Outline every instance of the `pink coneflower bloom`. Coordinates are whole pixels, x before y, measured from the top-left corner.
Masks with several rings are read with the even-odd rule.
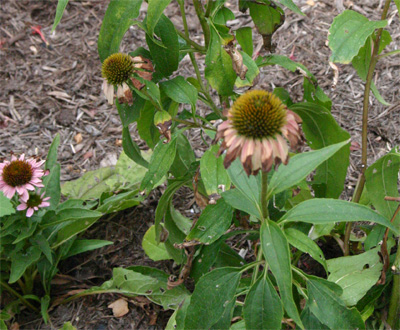
[[[0,164],[0,191],[2,191],[7,198],[11,199],[16,192],[26,200],[29,197],[28,190],[33,191],[37,187],[44,187],[41,179],[45,173],[40,167],[46,161],[37,161],[33,158],[25,159],[25,155],[23,154],[18,158],[13,155],[10,161],[5,161]]]
[[[40,194],[42,195],[35,193],[31,194],[28,194],[28,199],[24,199],[23,197],[20,197],[20,200],[21,204],[17,206],[17,210],[19,211],[26,210],[27,208],[26,217],[30,217],[32,216],[34,212],[39,210],[39,208],[47,207],[51,206],[49,202],[46,202],[51,198],[49,197],[44,198],[44,193]]]
[[[265,172],[271,171],[273,164],[278,165],[281,163],[287,164],[289,160],[287,139],[293,149],[302,141],[300,129],[298,124],[301,123],[300,117],[285,106],[278,97],[266,91],[254,90],[244,94],[237,99],[229,110],[227,116],[228,119],[218,126],[217,139],[224,138],[220,148],[220,154],[226,150],[226,155],[224,161],[225,168],[228,168],[235,159],[239,156],[247,175],[256,175],[260,169]]]

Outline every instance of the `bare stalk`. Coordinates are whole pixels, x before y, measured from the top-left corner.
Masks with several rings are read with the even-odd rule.
[[[372,81],[375,68],[378,61],[378,54],[380,42],[381,37],[383,28],[378,29],[376,34],[376,38],[373,44],[371,59],[367,75],[365,86],[363,101],[362,131],[362,145],[361,170],[353,197],[352,202],[358,203],[361,197],[362,192],[364,188],[365,182],[365,173],[367,166],[367,146],[368,142],[367,138],[368,128],[368,117],[369,103],[370,89]],[[350,251],[349,246],[350,235],[352,230],[352,223],[348,222],[346,225],[344,244],[345,248],[344,255],[348,256]],[[381,18],[382,20],[386,19],[390,4],[391,0],[386,0],[382,13]]]

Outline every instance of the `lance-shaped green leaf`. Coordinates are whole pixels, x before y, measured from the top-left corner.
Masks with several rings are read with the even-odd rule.
[[[231,165],[228,169],[228,173],[236,189],[240,191],[244,202],[250,204],[246,209],[238,208],[242,210],[256,216],[261,216],[260,198],[261,186],[261,178],[260,180],[261,173],[257,176],[247,176],[239,159],[236,159]],[[230,197],[227,197],[227,200],[233,200],[228,198]],[[257,213],[255,214],[254,210],[257,210]]]
[[[132,24],[134,19],[138,17],[140,8],[143,0],[127,1],[112,0],[109,4],[100,30],[98,41],[98,50],[101,62],[102,62],[110,55],[118,52],[121,41],[125,33]]]
[[[315,168],[331,157],[350,141],[344,141],[342,142],[328,146],[319,150],[305,153],[301,153],[296,155],[290,159],[288,165],[281,165],[273,175],[269,183],[268,190],[268,195],[271,196],[287,189],[297,184],[307,177]]]
[[[237,30],[236,31],[236,38],[241,47],[245,53],[251,57],[253,54],[253,45],[252,32],[252,28],[250,27],[242,27]]]
[[[231,301],[235,299],[236,288],[237,288],[241,276],[240,269],[241,268],[227,267],[213,270],[213,271],[205,275],[199,280],[191,297],[190,304],[187,309],[184,329],[187,330],[208,329],[220,320],[223,315],[227,312],[227,309],[232,309]]]
[[[16,212],[10,200],[6,197],[4,195],[2,191],[0,191],[0,217],[4,217],[5,216],[10,215]]]
[[[153,225],[148,229],[143,238],[142,245],[143,249],[148,257],[154,261],[166,260],[170,259],[170,257],[165,247],[165,243],[157,243],[155,237],[155,226]]]
[[[123,127],[122,134],[122,143],[123,149],[127,156],[131,159],[136,163],[146,168],[148,168],[149,164],[142,156],[139,148],[136,143],[134,143],[131,137],[128,127]]]
[[[361,79],[365,82],[367,77],[367,75],[371,60],[372,48],[372,37],[369,37],[366,41],[365,45],[360,49],[357,55],[353,58],[352,63],[353,67],[356,69],[357,73]],[[375,96],[379,102],[385,105],[390,105],[383,98],[380,94],[374,82],[375,81],[371,81],[371,89]],[[381,38],[380,44],[380,48],[385,46],[389,44],[392,40],[390,35],[388,31],[383,31]]]
[[[269,65],[278,65],[292,72],[300,71],[302,74],[309,78],[314,82],[316,82],[316,79],[312,73],[302,64],[294,61],[287,57],[282,55],[272,54],[273,55],[269,55],[262,58],[260,57],[257,62],[258,66],[261,67]]]
[[[398,185],[397,183],[400,167],[400,149],[398,147],[379,159],[367,169],[365,174],[366,178],[366,185],[368,193],[368,197],[377,211],[384,216],[389,219],[392,217],[397,207],[396,203],[385,200],[385,196],[399,197]],[[400,213],[395,219],[394,224],[400,223]]]
[[[278,2],[279,2],[294,12],[300,15],[305,16],[305,14],[301,12],[301,11],[297,6],[292,0],[278,0]]]
[[[164,9],[168,6],[171,1],[172,0],[149,0],[148,2],[147,17],[146,22],[148,33],[151,37],[153,34],[153,32],[155,28],[163,13]]]
[[[377,161],[368,168],[365,174],[366,178],[366,189],[368,193],[368,197],[377,211],[388,219],[391,219],[397,207],[395,202],[384,200],[385,196],[399,197],[397,180],[400,168],[400,154],[398,146],[391,151],[391,152],[377,160]],[[365,241],[366,249],[368,249],[376,245],[382,238],[386,229],[381,226],[375,226]],[[400,222],[400,214],[398,214],[393,223],[395,226],[399,226]]]
[[[62,256],[62,259],[66,259],[72,256],[85,252],[101,248],[105,246],[114,244],[113,242],[104,240],[100,240],[92,239],[88,240],[82,239],[78,239],[73,242],[71,247],[68,251],[67,254]]]
[[[380,260],[379,252],[380,250],[380,246],[376,248],[358,255],[336,258],[328,260],[327,262],[329,273],[328,280],[337,284],[344,290],[341,296],[340,296],[347,306],[353,306],[376,284],[380,277],[383,265]],[[393,244],[389,244],[388,249],[390,250]]]
[[[223,48],[221,38],[213,24],[209,22],[211,38],[205,61],[206,66],[205,71],[205,77],[213,88],[217,90],[220,95],[231,95],[233,92],[233,88],[237,77],[235,71],[233,70],[233,66],[231,58],[227,52]]]
[[[163,219],[169,207],[174,194],[178,189],[184,185],[189,183],[189,181],[185,180],[181,180],[183,181],[176,181],[168,185],[167,189],[165,191],[159,200],[155,214],[155,234],[156,240],[159,244],[160,240],[160,236],[162,227],[161,222]]]
[[[307,287],[309,295],[307,305],[310,310],[318,319],[322,323],[326,325],[331,329],[365,329],[365,325],[359,313],[356,308],[348,308],[339,296],[333,286],[335,286],[332,282],[316,277],[310,276],[307,281]]]
[[[250,200],[249,201],[248,196],[243,194],[240,190],[235,188],[236,189],[231,189],[222,193],[222,195],[221,195],[227,203],[236,209],[243,211],[247,213],[256,217],[260,217],[260,211],[257,205]]]
[[[296,248],[301,251],[309,254],[313,259],[317,261],[323,266],[327,273],[328,269],[324,255],[322,251],[316,243],[310,238],[302,232],[293,228],[285,228],[285,234],[287,238],[289,243]]]
[[[216,156],[219,146],[215,145],[205,152],[200,161],[200,169],[201,177],[203,181],[207,194],[210,195],[224,191],[219,188],[220,184],[221,186],[222,184],[227,191],[230,187],[231,181],[227,172],[223,164],[223,158]]]
[[[363,47],[367,39],[376,29],[385,27],[387,24],[387,20],[377,21],[370,21],[362,15],[352,10],[345,10],[342,14],[336,16],[329,30],[329,37],[328,35],[329,46],[332,51],[330,59],[331,62],[336,62],[346,64],[350,63],[352,60],[358,53],[361,47]]]
[[[34,263],[40,258],[41,254],[41,249],[37,246],[31,246],[25,251],[19,251],[11,254],[11,261],[12,259],[11,265],[9,283],[11,284],[16,282],[24,273],[27,268]]]
[[[244,318],[247,329],[263,329],[268,330],[277,329],[281,329],[281,324],[283,316],[283,308],[282,303],[273,285],[267,276],[263,276],[253,284],[246,298],[243,310]]]
[[[289,316],[293,319],[300,328],[304,329],[293,297],[292,286],[292,276],[289,246],[288,242],[283,232],[275,222],[269,220],[262,223],[260,230],[260,237],[261,245],[265,259],[267,262],[277,282],[284,307]]]
[[[346,201],[333,199],[320,199],[316,198],[302,202],[290,210],[282,217],[280,221],[289,222],[297,222],[297,221],[315,224],[325,224],[337,222],[354,222],[361,221],[374,222],[385,226],[391,229],[398,235],[400,232],[389,220],[366,206]]]
[[[52,28],[52,32],[54,32],[57,26],[60,22],[63,15],[65,9],[69,1],[70,0],[58,0],[55,19]]]
[[[179,103],[183,103],[190,104],[195,106],[198,97],[198,93],[196,88],[191,84],[186,81],[182,76],[178,76],[170,80],[160,83],[160,89],[169,97],[173,100]]]
[[[156,145],[160,139],[160,133],[154,123],[155,115],[158,112],[153,105],[149,102],[147,102],[144,108],[140,112],[140,116],[137,122],[138,131],[140,138],[144,140],[148,146],[153,150]]]
[[[299,115],[302,119],[302,127],[310,147],[315,150],[323,148],[333,144],[347,140],[351,137],[348,132],[341,128],[331,114],[329,110],[315,103],[308,102],[304,103],[298,103],[291,106],[290,109]],[[331,157],[325,161],[316,169],[316,173],[313,179],[313,187],[316,197],[338,198],[343,189],[349,163],[350,145],[348,144],[344,146]]]
[[[248,5],[250,9],[250,14],[253,20],[253,21],[257,28],[258,32],[262,35],[271,35],[280,27],[282,23],[282,15],[284,20],[284,15],[283,10],[279,7],[274,7],[269,4],[265,4],[253,2],[249,2]]]
[[[155,27],[154,32],[159,38],[163,46],[159,45],[159,42],[152,38],[152,33],[146,34],[146,41],[148,45],[155,67],[156,71],[159,72],[166,77],[170,76],[178,67],[179,63],[179,45],[178,36],[175,28],[171,20],[164,15],[161,15],[160,19]]]
[[[149,165],[149,169],[144,178],[141,185],[141,190],[149,191],[166,175],[172,164],[175,158],[176,150],[176,139],[179,134],[181,134],[181,131],[177,131],[179,132],[174,133],[171,139],[168,143],[164,143],[164,141],[160,141],[155,148],[151,159]]]
[[[52,246],[53,249],[61,245],[73,237],[86,230],[92,225],[100,218],[102,214],[100,212],[92,211],[93,215],[90,217],[80,219],[69,224],[64,227],[58,232],[56,240]]]
[[[196,224],[192,230],[189,234],[186,239],[188,240],[195,240],[203,243],[210,244],[216,241],[224,234],[231,224],[233,212],[233,210],[223,199],[219,199],[216,204],[212,205],[213,204],[207,205],[207,206],[202,213]]]

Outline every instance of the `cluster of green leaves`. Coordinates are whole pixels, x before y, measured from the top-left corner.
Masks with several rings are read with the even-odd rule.
[[[397,183],[400,166],[400,153],[397,147],[375,162],[366,172],[366,186],[362,200],[364,205],[337,199],[342,194],[349,162],[350,135],[342,129],[331,114],[332,102],[319,86],[316,78],[305,66],[282,55],[259,56],[253,53],[253,30],[246,26],[232,32],[227,23],[236,16],[223,0],[208,1],[205,9],[199,0],[193,2],[204,33],[205,44],[201,45],[190,39],[186,23],[184,0],[178,0],[185,30],[181,32],[163,12],[172,0],[149,0],[145,19],[138,21],[142,1],[125,1],[111,0],[105,15],[99,37],[98,45],[101,62],[117,51],[125,33],[132,24],[145,32],[147,48],[134,49],[131,55],[140,55],[152,61],[156,70],[151,81],[142,80],[144,89],[132,89],[134,105],[116,104],[123,128],[123,147],[125,154],[143,170],[143,179],[130,181],[134,186],[125,185],[129,171],[123,172],[118,164],[115,169],[102,169],[93,176],[103,176],[98,184],[84,184],[84,190],[69,184],[64,186],[65,194],[76,197],[105,195],[117,185],[133,191],[133,195],[120,195],[120,201],[129,200],[139,190],[147,193],[166,180],[166,189],[158,202],[154,224],[143,237],[143,249],[152,260],[172,259],[184,269],[187,262],[191,265],[190,277],[196,282],[192,294],[182,287],[168,288],[168,275],[155,269],[135,266],[126,269],[116,268],[112,280],[78,295],[110,292],[131,295],[144,295],[154,302],[174,311],[166,329],[281,329],[283,323],[292,319],[300,329],[363,329],[376,326],[377,318],[370,317],[388,294],[391,273],[387,272],[385,286],[375,285],[385,269],[378,254],[385,230],[389,229],[388,248],[394,245],[393,235],[399,235],[400,216],[390,222],[395,209],[394,203],[384,200],[385,196],[398,197]],[[266,197],[262,193],[262,175],[247,177],[238,159],[226,171],[222,157],[217,157],[218,145],[211,146],[198,160],[184,132],[194,127],[199,128],[204,140],[215,137],[215,128],[210,120],[224,119],[221,108],[240,96],[240,88],[252,86],[261,68],[276,65],[303,76],[303,102],[294,103],[285,89],[278,87],[273,91],[290,109],[301,117],[304,134],[311,151],[292,155],[290,162],[269,173]],[[371,59],[371,49],[377,30],[387,26],[387,21],[370,21],[360,14],[349,10],[336,17],[330,29],[329,44],[332,51],[331,62],[351,63],[364,81]],[[302,15],[292,0],[239,1],[239,10],[249,13],[268,50],[273,50],[272,36],[285,20],[285,14],[279,3]],[[367,235],[363,238],[352,238],[358,245],[358,254],[326,260],[320,246],[326,243],[326,236],[332,236],[340,242],[345,222],[370,223],[360,226]],[[177,191],[184,186],[193,189],[196,197],[210,200],[195,223],[175,209],[172,200]],[[238,235],[260,244],[257,261],[248,264],[232,245],[231,238]],[[167,111],[172,119],[171,140],[161,140],[153,118],[159,112]],[[302,254],[309,254],[325,271],[327,275],[324,279],[308,274],[297,267]],[[131,137],[129,127],[135,122],[140,137],[152,151],[151,157],[145,158]],[[197,76],[185,78],[177,74],[180,62],[187,54],[190,58]],[[188,242],[195,243],[193,260],[189,260],[183,249],[177,247]],[[205,55],[204,83],[193,52]],[[383,31],[378,55],[391,42],[390,34]],[[201,117],[196,108],[198,102],[204,103],[212,111]],[[217,106],[209,94],[210,86],[220,95],[221,105]],[[55,26],[59,21],[67,1],[60,1]],[[386,104],[373,84],[372,90],[379,101]],[[263,214],[265,202],[268,207],[269,218]],[[81,182],[94,180],[88,174]],[[243,220],[248,222],[248,228],[240,227]],[[99,197],[100,207],[107,199]],[[232,324],[233,318],[241,320]]]
[[[139,194],[139,186],[146,172],[146,168],[133,162],[129,157],[122,153],[115,167],[108,167],[89,172],[77,180],[60,185],[60,165],[57,161],[57,149],[61,139],[57,135],[50,148],[45,165],[50,174],[43,179],[45,195],[50,197],[50,207],[42,209],[29,218],[25,217],[25,212],[17,212],[13,203],[0,192],[0,222],[1,228],[0,241],[2,290],[19,283],[22,295],[3,309],[14,314],[19,308],[19,303],[23,303],[34,309],[37,302],[41,305],[41,310],[44,320],[48,320],[47,309],[50,302],[51,280],[57,274],[59,262],[74,255],[106,246],[114,242],[94,239],[89,240],[77,238],[79,234],[83,233],[99,219],[102,215],[123,210],[137,205],[145,198]],[[38,273],[40,276],[44,293],[42,297],[37,293],[43,290],[34,289],[33,285]],[[62,194],[70,199],[61,202]],[[144,153],[143,158],[150,158],[150,153]]]

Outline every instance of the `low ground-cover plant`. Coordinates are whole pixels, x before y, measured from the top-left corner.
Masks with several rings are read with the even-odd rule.
[[[51,281],[58,272],[58,266],[61,261],[74,255],[113,244],[109,241],[80,239],[76,237],[92,225],[103,215],[122,210],[139,204],[143,199],[137,187],[145,172],[141,166],[137,165],[123,153],[116,166],[87,173],[78,180],[60,186],[60,165],[57,161],[57,150],[60,140],[58,134],[52,144],[45,160],[12,155],[10,160],[5,160],[0,163],[0,218],[1,232],[0,236],[1,292],[7,291],[14,299],[2,309],[1,321],[8,319],[20,310],[21,305],[37,312],[41,312],[46,323],[48,319],[47,311],[52,301],[51,294]],[[62,195],[70,198],[62,201]]]
[[[47,310],[50,303],[51,281],[58,271],[58,265],[60,261],[73,255],[111,244],[112,242],[97,240],[83,240],[77,239],[77,235],[85,230],[101,217],[102,213],[93,209],[93,205],[76,199],[61,201],[60,174],[60,165],[57,161],[57,150],[60,140],[58,134],[52,144],[45,160],[12,155],[10,160],[5,160],[0,163],[0,216],[1,232],[0,236],[1,292],[6,291],[16,299],[3,308],[2,320],[19,311],[20,303],[33,311],[41,311],[44,319],[48,319]]]
[[[143,248],[152,260],[171,259],[182,268],[176,279],[155,268],[136,266],[114,269],[112,279],[66,300],[97,293],[119,293],[127,295],[145,295],[152,301],[174,311],[167,329],[276,329],[297,327],[303,329],[332,329],[399,328],[399,276],[400,254],[395,248],[400,229],[398,178],[400,163],[400,152],[398,146],[367,168],[367,126],[370,89],[381,103],[385,102],[372,82],[375,65],[380,58],[398,53],[383,51],[392,40],[385,29],[391,1],[385,0],[381,21],[372,21],[355,11],[347,10],[335,18],[329,31],[329,46],[332,51],[331,63],[351,63],[365,83],[362,147],[362,165],[358,184],[351,202],[339,199],[345,183],[350,151],[350,135],[338,125],[331,113],[332,102],[319,86],[312,72],[301,64],[279,54],[264,56],[253,54],[252,29],[246,26],[232,32],[226,23],[236,17],[223,0],[192,1],[204,34],[204,45],[190,39],[183,0],[178,0],[184,31],[177,28],[163,12],[172,0],[149,0],[146,16],[142,21],[137,20],[142,1],[111,1],[105,14],[98,41],[99,54],[102,63],[103,89],[109,103],[116,103],[123,127],[123,146],[125,154],[139,165],[147,169],[138,189],[145,195],[166,180],[166,188],[158,203],[154,224],[143,238]],[[239,9],[249,14],[268,51],[274,51],[272,36],[286,19],[280,3],[302,16],[301,12],[291,0],[264,1],[238,1]],[[276,64],[304,77],[304,102],[293,103],[289,92],[281,88],[270,91],[250,90],[261,68]],[[193,189],[197,204],[202,208],[201,215],[193,220],[183,216],[172,204],[174,194],[183,186]],[[134,46],[130,54],[119,54],[119,46],[127,29],[133,24],[146,33],[147,48]],[[198,129],[208,149],[198,160],[184,132]],[[253,256],[245,259],[229,245],[236,236],[251,241]],[[135,122],[140,136],[153,152],[147,160],[131,138],[129,126]],[[184,56],[190,56],[195,76],[186,78],[177,74],[179,64]],[[339,245],[345,255],[327,260],[321,248],[333,241]],[[321,277],[300,265],[307,254],[321,266]],[[61,0],[58,5],[55,27],[59,21],[67,1]],[[204,80],[197,64],[196,52],[205,63]],[[352,234],[353,223],[365,234],[361,237]],[[199,103],[210,110],[203,117],[198,110]],[[189,291],[184,285],[190,278],[194,283],[194,291]],[[304,152],[300,142],[304,141],[312,151]],[[211,88],[219,95],[219,103],[214,99]]]

